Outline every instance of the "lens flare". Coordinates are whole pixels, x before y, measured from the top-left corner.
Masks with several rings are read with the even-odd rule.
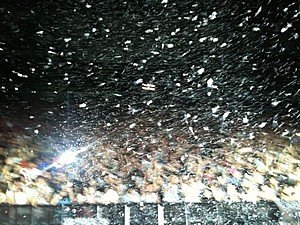
[[[76,161],[76,157],[78,153],[76,152],[71,151],[67,151],[63,153],[62,153],[58,159],[57,163],[63,165],[70,164]]]

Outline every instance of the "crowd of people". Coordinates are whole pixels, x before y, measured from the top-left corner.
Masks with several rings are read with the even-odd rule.
[[[101,143],[78,155],[76,161],[58,166],[51,166],[55,162],[55,158],[45,158],[36,156],[33,150],[27,148],[1,149],[0,204],[31,205],[90,204],[103,204],[127,202],[200,202],[205,200],[228,201],[234,202],[241,201],[248,201],[255,202],[261,200],[275,201],[279,199],[290,200],[300,200],[300,163],[298,146],[276,144],[271,146],[263,142],[254,147],[246,143],[231,142],[220,147],[209,151],[199,148],[184,149],[179,147],[171,150],[158,143],[152,143],[153,148],[146,150],[145,145],[141,151],[131,148],[124,149],[110,143]]]

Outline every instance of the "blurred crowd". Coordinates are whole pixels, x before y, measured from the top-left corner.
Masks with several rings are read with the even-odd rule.
[[[135,152],[131,148],[125,149],[115,148],[106,144],[95,147],[79,156],[76,162],[55,167],[51,165],[54,159],[41,157],[29,153],[31,149],[21,148],[10,149],[9,154],[6,149],[1,148],[0,169],[0,204],[32,205],[89,204],[104,204],[126,202],[200,202],[205,199],[213,199],[217,201],[248,201],[255,202],[261,199],[275,201],[279,199],[290,200],[300,200],[300,170],[297,146],[283,146],[276,150],[266,145],[262,148],[235,145],[231,143],[232,148],[224,147],[213,150],[208,154],[199,154],[191,149],[187,150],[180,149],[169,152],[166,148],[159,151]]]

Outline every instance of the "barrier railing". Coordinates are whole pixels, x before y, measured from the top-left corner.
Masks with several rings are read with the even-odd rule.
[[[36,207],[28,206],[0,205],[0,224],[7,225],[80,225],[98,224],[103,225],[187,225],[230,224],[234,225],[247,224],[263,224],[268,225],[279,224],[282,213],[274,202],[259,202],[255,204],[243,202],[239,203],[223,203],[210,201],[206,203],[164,203],[160,204],[144,203],[117,204],[99,205],[74,205],[46,206],[40,206]],[[293,222],[300,222],[299,216]]]

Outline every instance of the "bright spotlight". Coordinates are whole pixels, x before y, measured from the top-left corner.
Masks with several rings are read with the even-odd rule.
[[[77,152],[69,151],[65,151],[67,152],[62,153],[56,162],[59,165],[63,165],[70,164],[76,161]]]

